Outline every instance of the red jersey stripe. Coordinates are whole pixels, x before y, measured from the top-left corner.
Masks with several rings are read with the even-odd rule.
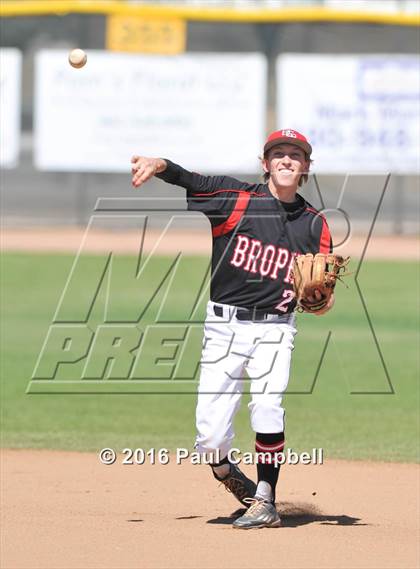
[[[217,226],[213,227],[212,232],[213,237],[218,237],[226,234],[232,230],[239,222],[241,218],[245,212],[247,206],[250,199],[250,192],[240,192],[235,205],[234,209],[226,221],[221,224]]]
[[[240,194],[247,193],[247,194],[259,197],[265,197],[265,196],[256,192],[245,192],[244,190],[228,189],[230,188],[222,189],[224,188],[219,188],[219,189],[213,192],[201,193],[192,193],[193,197],[202,197],[211,196],[215,195],[219,193],[226,192],[236,193]]]
[[[319,252],[327,254],[330,253],[330,246],[331,238],[329,229],[324,217],[323,216],[322,223],[323,223],[322,228],[320,239]]]

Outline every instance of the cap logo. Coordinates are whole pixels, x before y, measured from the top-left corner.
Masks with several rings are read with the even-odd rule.
[[[286,129],[281,131],[282,136],[293,138],[297,138],[296,132],[290,129]]]

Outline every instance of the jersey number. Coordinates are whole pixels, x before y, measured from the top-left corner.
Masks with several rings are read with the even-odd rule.
[[[290,290],[285,290],[283,293],[282,297],[285,298],[279,304],[274,307],[281,312],[287,312],[288,308],[288,304],[294,299],[295,295],[294,291]]]

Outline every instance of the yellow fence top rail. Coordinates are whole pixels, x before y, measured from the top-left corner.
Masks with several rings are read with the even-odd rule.
[[[308,8],[280,8],[276,9],[264,8],[245,9],[231,8],[205,8],[186,6],[143,4],[128,4],[120,0],[0,0],[0,17],[55,15],[64,15],[69,13],[137,15],[153,17],[172,17],[181,18],[192,21],[203,21],[248,23],[323,22],[386,24],[391,25],[420,26],[420,15],[401,12],[392,13],[351,10],[338,10],[320,6]]]

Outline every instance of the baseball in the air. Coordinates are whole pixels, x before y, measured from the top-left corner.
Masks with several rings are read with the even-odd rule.
[[[84,66],[86,64],[87,60],[87,56],[85,52],[81,49],[77,48],[78,49],[73,49],[69,54],[68,59],[71,66],[75,68],[80,68]]]

